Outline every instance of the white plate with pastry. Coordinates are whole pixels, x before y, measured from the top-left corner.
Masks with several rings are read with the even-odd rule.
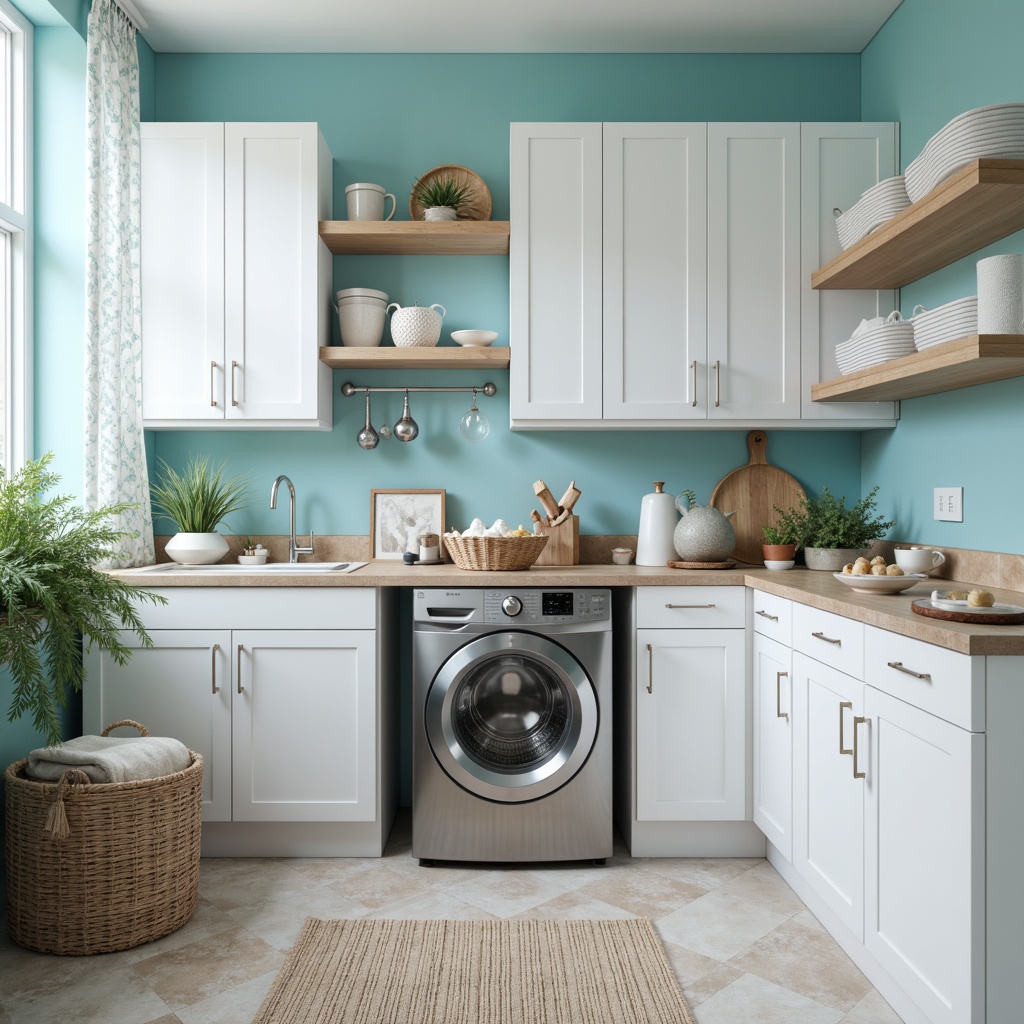
[[[908,574],[897,576],[888,576],[865,574],[857,575],[839,572],[832,573],[836,579],[848,586],[856,592],[872,594],[894,594],[907,590],[922,581],[929,578],[926,574]]]

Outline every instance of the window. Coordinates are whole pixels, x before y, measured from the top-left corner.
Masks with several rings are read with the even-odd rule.
[[[0,197],[0,331],[4,348],[0,361],[0,464],[9,472],[20,467],[31,454],[31,350],[29,332],[31,271],[30,196],[31,142],[30,138],[31,26],[7,0],[0,0]]]

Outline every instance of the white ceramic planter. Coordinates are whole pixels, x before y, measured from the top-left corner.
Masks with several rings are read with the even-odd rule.
[[[255,555],[238,555],[238,563],[242,565],[266,565],[268,553],[264,551]]]
[[[450,207],[429,207],[424,209],[422,218],[426,221],[453,221],[457,220],[457,211]]]
[[[187,565],[211,564],[220,560],[229,551],[229,544],[222,536],[215,532],[207,533],[195,533],[179,532],[167,542],[165,549],[168,556],[177,563]]]

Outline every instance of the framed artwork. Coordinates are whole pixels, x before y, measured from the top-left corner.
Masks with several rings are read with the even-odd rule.
[[[433,533],[439,536],[444,532],[445,512],[445,489],[390,490],[384,489],[371,489],[370,522],[371,555],[373,559],[400,560],[407,549],[410,532],[416,534]]]

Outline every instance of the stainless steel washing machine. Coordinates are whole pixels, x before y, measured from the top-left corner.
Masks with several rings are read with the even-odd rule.
[[[569,860],[602,860],[612,854],[611,601],[608,589],[463,589],[414,590],[413,619],[413,855],[422,861],[515,862]]]

